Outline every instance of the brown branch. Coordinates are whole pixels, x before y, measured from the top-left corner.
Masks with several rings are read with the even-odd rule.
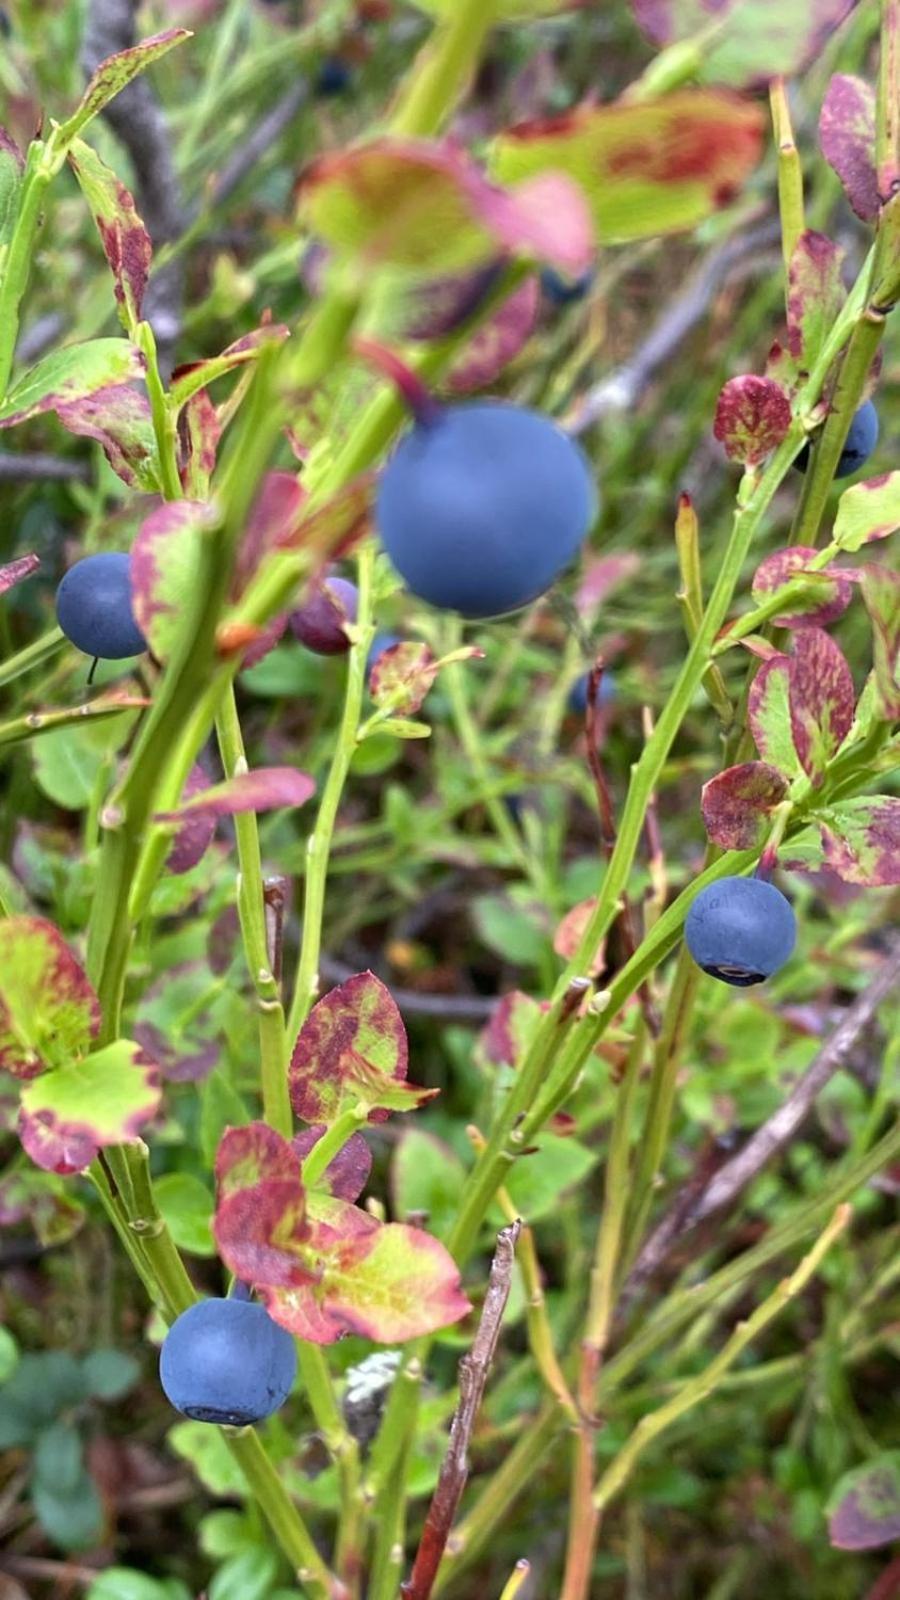
[[[516,1247],[521,1225],[517,1222],[500,1230],[479,1326],[471,1351],[460,1361],[459,1374],[460,1399],[451,1427],[448,1448],[426,1519],[410,1579],[400,1587],[404,1600],[429,1600],[468,1476],[468,1449],[497,1345],[503,1316],[509,1295]]]
[[[489,1021],[498,1003],[498,998],[478,995],[464,996],[428,994],[391,985],[391,993],[401,1012],[409,1016],[422,1016],[480,1026]],[[323,980],[329,984],[336,985],[347,981],[358,969],[329,956],[323,956],[320,962],[320,970]]]
[[[630,1297],[657,1272],[676,1241],[680,1241],[700,1223],[732,1204],[767,1164],[791,1140],[809,1114],[816,1099],[838,1071],[845,1067],[861,1034],[869,1026],[882,1002],[900,985],[900,938],[895,940],[875,977],[847,1010],[845,1016],[779,1109],[763,1124],[736,1155],[719,1167],[687,1210],[678,1201],[647,1240],[625,1285],[625,1297]]]
[[[265,878],[263,886],[264,912],[266,929],[266,938],[269,961],[276,983],[280,986],[283,973],[283,933],[286,910],[290,889],[290,879],[280,875]]]

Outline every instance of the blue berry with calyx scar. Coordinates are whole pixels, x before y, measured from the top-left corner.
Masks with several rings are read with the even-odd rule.
[[[583,673],[573,684],[569,692],[568,705],[572,712],[583,715],[587,712],[589,673]],[[597,699],[598,707],[602,708],[615,698],[616,688],[613,676],[605,671],[600,681]]]
[[[834,474],[836,479],[844,478],[861,470],[877,445],[879,434],[879,419],[874,403],[870,400],[864,403],[855,414]],[[806,443],[793,463],[802,473],[807,470],[810,457],[810,444]]]
[[[796,939],[796,921],[790,902],[775,886],[762,879],[729,876],[708,885],[694,898],[685,923],[685,939],[691,956],[706,973],[733,986],[748,987],[764,981],[785,964],[792,953]]]
[[[320,66],[314,85],[316,96],[326,98],[340,96],[348,90],[352,82],[352,71],[348,64],[339,57],[328,57]]]
[[[518,610],[546,592],[578,554],[596,516],[598,499],[590,463],[577,445],[545,415],[512,404],[489,400],[420,409],[412,431],[403,439],[382,473],[377,496],[376,524],[389,559],[414,595],[435,606],[473,619],[497,616]]]
[[[558,307],[564,307],[585,300],[594,282],[594,273],[592,269],[587,271],[576,278],[566,278],[551,268],[544,268],[540,275],[541,287],[546,298],[552,304]]]
[[[370,672],[377,659],[386,651],[404,642],[402,637],[388,633],[377,633],[373,639],[368,652],[366,664],[367,672]]]
[[[130,580],[130,555],[120,552],[105,552],[83,558],[66,573],[58,587],[56,595],[56,613],[59,626],[68,639],[88,656],[106,660],[124,659],[144,652],[148,647],[133,615]]]
[[[270,1317],[262,1305],[242,1298],[215,1298],[196,1303],[180,1315],[168,1331],[160,1354],[160,1379],[167,1398],[178,1411],[195,1421],[242,1426],[267,1418],[284,1403],[292,1387],[296,1371],[296,1351],[293,1337]]]

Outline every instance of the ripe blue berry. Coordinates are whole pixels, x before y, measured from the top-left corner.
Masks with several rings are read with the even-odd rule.
[[[588,270],[576,279],[569,279],[561,275],[551,268],[545,268],[540,275],[541,288],[549,302],[558,307],[563,307],[582,301],[589,292],[594,280],[593,270]]]
[[[328,57],[321,65],[315,81],[315,94],[320,97],[335,97],[344,94],[352,83],[352,73],[350,67],[339,57]]]
[[[350,649],[350,641],[342,624],[356,621],[358,602],[358,591],[353,583],[341,577],[330,577],[320,583],[311,585],[301,605],[290,617],[291,628],[298,639],[309,651],[323,655],[334,655],[344,653]]]
[[[296,1351],[292,1336],[270,1318],[263,1305],[248,1300],[215,1298],[196,1303],[180,1315],[168,1331],[160,1355],[160,1380],[167,1397],[174,1407],[192,1420],[242,1426],[268,1417],[283,1404],[292,1387],[296,1370]]]
[[[571,687],[568,698],[568,706],[572,712],[583,715],[587,712],[588,696],[589,672],[580,676]],[[614,679],[608,672],[604,672],[600,682],[597,700],[598,707],[604,707],[615,698],[616,690]]]
[[[367,655],[367,672],[371,671],[372,667],[379,656],[387,650],[403,642],[400,636],[386,633],[377,633],[373,639]]]
[[[879,435],[879,421],[875,405],[869,400],[864,403],[855,414],[835,471],[835,478],[842,478],[852,475],[862,468],[876,447]],[[809,463],[810,447],[808,442],[795,459],[795,465],[801,472],[805,472]]]
[[[68,639],[87,655],[100,659],[119,660],[145,652],[147,644],[133,616],[130,585],[130,558],[127,553],[107,552],[86,557],[74,565],[64,576],[57,589],[56,610],[58,624]]]
[[[578,446],[547,418],[531,410],[495,401],[476,401],[438,409],[434,415],[423,416],[403,440],[383,472],[377,496],[376,521],[387,554],[412,593],[431,604],[475,619],[516,611],[544,593],[575,557],[594,520],[598,502],[590,465]]]
[[[746,987],[763,981],[784,965],[792,953],[796,938],[796,924],[792,907],[784,895],[770,883],[758,878],[725,877],[701,890],[691,905],[685,924],[685,939],[692,957],[705,972],[733,986]]]

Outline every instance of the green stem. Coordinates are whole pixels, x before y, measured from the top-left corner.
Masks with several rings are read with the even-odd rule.
[[[884,201],[893,195],[900,175],[900,0],[881,0],[881,37],[876,120],[875,160],[879,194]]]
[[[438,23],[433,36],[419,60],[418,66],[390,121],[390,130],[393,136],[427,138],[438,132],[463,94],[477,67],[484,43],[496,19],[497,0],[455,0],[445,19]]]
[[[331,1162],[352,1136],[367,1120],[367,1108],[362,1104],[342,1112],[335,1121],[318,1140],[302,1164],[302,1179],[305,1187],[312,1188],[319,1182]]]
[[[68,641],[60,628],[55,627],[0,664],[0,687],[3,687],[47,661],[65,647]]]
[[[721,1351],[703,1371],[687,1381],[665,1405],[641,1418],[628,1441],[603,1474],[594,1493],[594,1508],[602,1511],[624,1486],[638,1460],[650,1443],[709,1395],[747,1347],[781,1312],[791,1299],[801,1293],[818,1269],[825,1255],[850,1221],[851,1211],[849,1206],[841,1204],[813,1247],[790,1276],[783,1280],[745,1322],[739,1323]]]
[[[372,580],[374,549],[368,540],[360,551],[357,566],[358,603],[356,640],[349,653],[344,705],[331,764],[313,830],[307,843],[301,952],[287,1027],[288,1040],[295,1039],[318,994],[323,915],[331,844],[346,779],[355,750],[366,684],[366,658],[374,631],[372,616]]]
[[[784,79],[778,77],[770,84],[770,103],[774,135],[777,149],[779,206],[785,277],[785,295],[787,301],[790,291],[790,269],[795,248],[804,230],[804,201],[802,168],[795,141]]]
[[[175,501],[183,498],[183,490],[178,469],[176,428],[177,414],[170,403],[159,372],[155,338],[150,324],[142,321],[136,329],[136,344],[145,357],[145,380],[151,411],[151,417],[157,448],[157,462],[162,493],[166,500]]]
[[[21,302],[28,284],[31,267],[37,253],[35,244],[45,192],[60,166],[63,158],[54,148],[54,134],[46,141],[34,140],[28,149],[19,197],[19,207],[13,234],[10,241],[0,284],[0,400],[4,400],[8,392],[19,328]]]
[[[342,1600],[347,1593],[331,1573],[320,1555],[308,1530],[269,1458],[259,1437],[253,1429],[248,1428],[235,1433],[225,1432],[226,1442],[231,1454],[243,1472],[254,1498],[273,1533],[279,1546],[294,1568],[298,1582],[304,1586],[313,1600]]]
[[[791,544],[816,545],[821,524],[832,489],[835,471],[852,422],[861,400],[866,380],[884,333],[885,314],[868,306],[855,323],[841,368],[827,419],[813,448],[791,537]]]
[[[238,894],[239,917],[246,960],[256,997],[260,1048],[263,1113],[267,1123],[288,1139],[294,1129],[288,1086],[285,1022],[278,983],[270,965],[266,928],[263,877],[258,825],[255,813],[247,812],[234,816],[234,823],[239,865]],[[233,686],[230,682],[223,693],[216,724],[220,752],[226,779],[247,772],[248,768]]]

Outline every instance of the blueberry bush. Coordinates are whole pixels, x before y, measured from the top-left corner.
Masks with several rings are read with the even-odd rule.
[[[900,484],[894,305],[900,295],[900,0],[174,0],[14,0],[0,15],[0,693],[0,1591],[4,1600],[85,1594],[88,1600],[539,1600],[751,1600],[887,1600],[900,1593],[900,1436],[897,1429],[900,986]]]

